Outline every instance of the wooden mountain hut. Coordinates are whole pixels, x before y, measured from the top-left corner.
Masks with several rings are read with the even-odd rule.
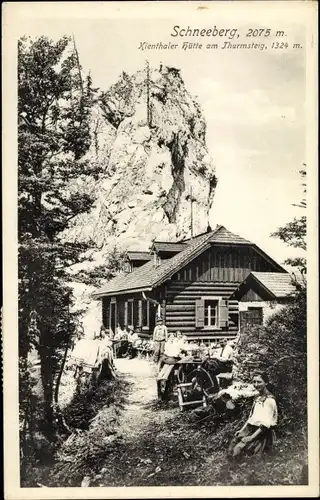
[[[179,330],[191,340],[202,339],[205,343],[222,338],[234,338],[239,331],[239,301],[232,295],[247,276],[253,272],[275,273],[282,276],[286,271],[255,244],[229,231],[223,226],[217,226],[215,230],[178,242],[153,242],[150,248],[152,259],[130,272],[122,272],[92,295],[102,301],[102,319],[105,326],[113,330],[119,325],[123,327],[131,326],[143,337],[150,337],[155,326],[157,314],[161,314],[169,331]]]

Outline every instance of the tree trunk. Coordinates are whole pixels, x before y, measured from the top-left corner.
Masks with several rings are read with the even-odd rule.
[[[54,373],[53,375],[52,356],[52,352],[45,347],[40,348],[41,374],[41,379],[42,383],[44,400],[43,401],[43,416],[44,418],[42,427],[42,431],[47,439],[53,442],[55,433],[54,430],[54,421],[53,398],[53,381]]]
[[[64,369],[68,351],[69,347],[69,345],[67,345],[65,349],[65,351],[61,366],[57,377],[54,394],[54,399],[55,403],[58,403],[59,397],[59,390],[62,374]]]

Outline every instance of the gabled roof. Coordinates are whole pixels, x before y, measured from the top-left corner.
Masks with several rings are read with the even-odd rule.
[[[247,244],[252,245],[253,243],[251,241],[247,240],[236,234],[231,232],[223,226],[219,225],[214,230],[209,233],[206,232],[194,237],[193,239],[189,239],[183,240],[179,243],[189,244],[196,239],[203,236],[207,234],[215,234],[214,238],[214,242],[220,242],[224,244]]]
[[[259,272],[252,272],[253,277],[262,285],[267,289],[277,298],[283,298],[288,296],[295,292],[296,289],[293,283],[293,277],[288,273]]]
[[[137,251],[127,251],[127,255],[129,260],[131,261],[136,260],[142,261],[146,261],[146,262],[152,259],[153,258],[151,254],[149,252]]]
[[[113,279],[92,295],[97,298],[102,296],[125,293],[127,291],[135,292],[151,290],[156,286],[165,281],[179,269],[185,262],[187,263],[204,245],[212,237],[213,233],[206,233],[199,238],[192,240],[183,251],[175,255],[171,258],[161,262],[157,267],[153,261],[148,262],[131,273],[119,275]]]
[[[222,244],[251,245],[262,254],[280,270],[284,272],[283,268],[269,257],[257,247],[249,241],[228,231],[224,226],[217,226],[213,231],[199,235],[193,239],[189,240],[184,249],[172,257],[164,261],[157,265],[152,260],[143,265],[131,273],[119,275],[113,279],[96,292],[91,295],[96,298],[109,295],[123,294],[127,292],[138,292],[151,290],[160,285],[208,248],[215,243]]]
[[[154,241],[150,248],[150,251],[154,250],[158,253],[163,253],[161,252],[168,253],[178,253],[182,251],[186,248],[187,243],[179,242],[181,243],[173,242],[166,242]]]
[[[286,272],[279,273],[275,272],[251,272],[239,286],[232,296],[239,299],[245,294],[252,285],[255,285],[262,290],[265,297],[269,298],[265,300],[274,300],[291,296],[296,290],[296,288],[293,282],[293,276]],[[298,283],[302,282],[302,278],[296,278]]]

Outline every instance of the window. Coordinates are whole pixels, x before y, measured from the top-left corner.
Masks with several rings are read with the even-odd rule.
[[[127,300],[125,306],[125,325],[128,326],[132,326],[133,328],[133,300],[131,299],[129,300]]]
[[[195,309],[195,324],[196,328],[200,329],[218,329],[227,328],[229,324],[229,308],[228,301],[220,297],[216,297],[203,297],[196,300]]]
[[[218,301],[216,300],[205,300],[204,303],[204,326],[207,327],[216,327],[217,325],[218,313]]]
[[[129,273],[133,271],[133,268],[132,263],[131,263],[128,261],[126,261],[123,266],[123,270],[125,273]]]
[[[251,325],[262,325],[263,323],[263,311],[262,307],[248,307],[247,318],[247,323]]]
[[[144,329],[148,329],[149,327],[149,301],[147,300],[139,300],[139,326],[143,328]]]

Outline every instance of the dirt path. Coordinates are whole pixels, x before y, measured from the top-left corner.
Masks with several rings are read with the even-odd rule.
[[[182,416],[176,400],[164,405],[158,403],[155,370],[154,365],[146,360],[138,360],[116,359],[116,365],[119,376],[124,378],[131,385],[126,404],[119,421],[118,434],[121,438],[121,444],[112,452],[98,476],[96,485],[105,486],[131,486],[165,484],[175,484],[181,473],[177,473],[177,470],[181,471],[181,463],[191,457],[191,447],[185,444],[183,430],[181,436],[181,427],[178,423]]]
[[[118,373],[126,379],[132,386],[128,397],[127,406],[120,420],[120,424],[121,434],[126,441],[131,442],[139,438],[140,435],[143,435],[153,418],[152,403],[157,402],[157,396],[155,375],[154,368],[151,363],[143,359],[134,359],[130,360],[124,359],[116,359],[115,362]]]

